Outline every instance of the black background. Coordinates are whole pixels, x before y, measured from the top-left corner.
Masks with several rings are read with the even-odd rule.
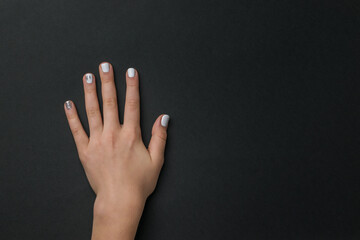
[[[0,239],[90,239],[94,197],[83,172],[63,110],[63,102],[71,98],[76,104],[84,124],[87,129],[81,76],[88,71],[98,75],[98,64],[106,60],[114,65],[121,110],[124,103],[124,75],[127,67],[135,67],[140,73],[143,139],[148,143],[153,122],[160,113],[169,113],[171,118],[165,163],[156,191],[148,200],[138,231],[138,239],[360,239],[360,127],[360,46],[360,1],[341,0],[277,0],[190,0],[103,0],[57,0],[0,0],[0,15]]]

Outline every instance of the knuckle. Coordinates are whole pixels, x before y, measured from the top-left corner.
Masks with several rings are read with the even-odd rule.
[[[138,136],[135,131],[129,131],[126,136],[127,140],[128,141],[132,143],[136,141],[138,138]]]
[[[84,149],[78,150],[78,152],[79,158],[82,164],[86,164],[94,160],[95,159],[97,158],[95,157],[94,156],[94,151],[90,150],[92,149],[86,148],[82,148]]]
[[[73,127],[72,129],[72,133],[74,137],[77,137],[81,135],[81,129],[78,127]]]
[[[91,95],[95,94],[96,92],[96,88],[95,84],[91,84],[93,85],[86,85],[85,89],[85,93]]]
[[[138,140],[138,135],[134,132],[130,132],[127,136],[128,141],[132,143],[136,142],[137,138]]]
[[[108,133],[104,136],[104,140],[101,145],[103,145],[111,147],[115,146],[115,144],[117,141],[117,135],[114,133],[110,132]]]
[[[104,106],[108,107],[109,108],[115,108],[117,106],[117,102],[116,98],[110,97],[112,98],[105,98],[103,102]]]
[[[114,81],[112,77],[104,77],[101,79],[102,83],[107,84],[115,82]]]
[[[138,87],[138,81],[135,81],[134,79],[132,80],[127,82],[127,86],[130,87]]]
[[[101,144],[101,139],[99,138],[90,136],[90,138],[89,139],[93,146],[97,146],[100,147],[102,143]]]
[[[128,98],[126,101],[126,105],[131,109],[137,109],[139,106],[139,100],[136,98]]]
[[[167,133],[164,131],[160,131],[162,132],[155,133],[155,137],[156,136],[163,141],[166,141],[167,137]]]
[[[78,150],[78,154],[81,162],[83,162],[87,161],[89,155],[87,151],[85,150]]]
[[[140,131],[137,129],[129,129],[125,130],[124,128],[124,131],[126,131],[125,137],[127,142],[131,145],[132,145],[139,140],[140,136]]]
[[[96,107],[90,107],[86,109],[88,117],[93,117],[97,116],[97,115],[99,111],[100,110]]]
[[[73,120],[77,119],[77,115],[75,114],[69,114],[68,116],[68,120],[72,121]]]

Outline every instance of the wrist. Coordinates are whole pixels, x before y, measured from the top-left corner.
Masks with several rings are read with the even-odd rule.
[[[145,204],[146,200],[145,198],[137,194],[125,194],[103,193],[99,193],[96,198],[94,205],[94,216],[104,216],[102,217],[109,216],[116,217],[116,215],[125,214],[129,212],[135,213],[139,212],[141,214]]]
[[[94,206],[94,212],[93,239],[104,239],[104,237],[97,236],[99,232],[104,232],[99,229],[106,229],[106,231],[109,235],[105,239],[115,239],[114,236],[121,236],[121,239],[134,239],[136,232],[142,213],[145,203],[146,199],[143,198],[136,195],[128,194],[117,195],[115,194],[98,194],[95,201]]]

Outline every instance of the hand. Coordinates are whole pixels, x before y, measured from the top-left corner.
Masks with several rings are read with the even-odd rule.
[[[93,239],[116,239],[116,232],[112,232],[108,225],[113,225],[114,229],[122,230],[121,237],[132,239],[135,235],[137,225],[139,220],[147,197],[154,191],[164,159],[164,152],[167,135],[168,115],[159,115],[153,126],[151,140],[147,150],[141,138],[140,117],[139,77],[137,71],[132,68],[128,69],[126,76],[126,98],[123,124],[121,125],[119,120],[116,91],[113,70],[111,64],[104,62],[99,67],[103,104],[103,113],[104,121],[102,121],[96,90],[95,78],[94,74],[85,74],[83,80],[86,109],[90,131],[90,137],[85,133],[78,116],[74,103],[67,100],[64,106],[66,114],[77,148],[79,156],[87,177],[92,188],[97,195],[94,208],[94,220]]]

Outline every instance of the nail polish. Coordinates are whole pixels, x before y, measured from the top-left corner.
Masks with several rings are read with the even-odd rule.
[[[93,78],[92,74],[89,74],[89,73],[85,75],[85,79],[88,84],[91,84],[93,82]]]
[[[72,108],[72,102],[68,100],[68,101],[65,102],[65,106],[67,110],[73,109]]]
[[[163,127],[167,127],[168,125],[169,119],[170,121],[170,116],[165,114],[166,115],[163,115],[161,120],[161,124]]]
[[[128,71],[128,76],[131,78],[135,76],[135,69],[133,68],[129,68]]]
[[[101,66],[103,72],[105,73],[109,72],[110,68],[110,67],[109,63],[102,63]]]

